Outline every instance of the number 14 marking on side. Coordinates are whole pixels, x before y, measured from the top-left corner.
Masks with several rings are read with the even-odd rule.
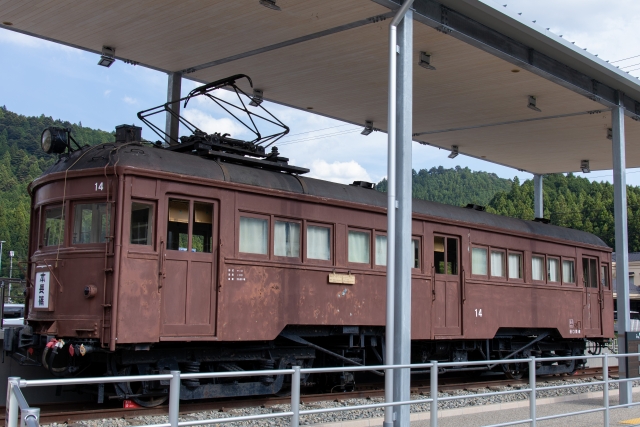
[[[103,182],[97,183],[96,181],[95,186],[95,191],[102,191],[104,188]]]
[[[475,313],[476,317],[482,317],[482,309],[475,309]]]

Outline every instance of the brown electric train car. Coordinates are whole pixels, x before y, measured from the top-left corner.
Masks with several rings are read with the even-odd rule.
[[[120,126],[116,142],[66,151],[54,166],[30,185],[32,200],[26,326],[5,330],[5,350],[26,364],[41,365],[57,376],[76,375],[89,368],[111,374],[150,373],[179,369],[186,372],[273,369],[294,365],[313,366],[376,364],[383,362],[386,286],[386,195],[361,182],[343,185],[305,177],[275,151],[263,159],[245,158],[204,147],[185,140],[165,148],[140,142],[140,128]],[[543,357],[584,354],[587,340],[596,343],[596,348],[613,335],[613,305],[611,283],[611,250],[600,238],[585,232],[490,214],[472,206],[466,208],[413,200],[412,361],[462,361],[534,356],[541,358],[537,374],[571,373],[580,363],[545,363]],[[180,395],[182,399],[277,393],[283,386],[283,377],[269,376],[238,382],[184,381]],[[167,386],[156,382],[116,385],[113,395],[149,406],[165,400]],[[504,369],[509,376],[521,375],[525,368],[514,364]],[[354,377],[346,375],[332,380],[347,387]]]

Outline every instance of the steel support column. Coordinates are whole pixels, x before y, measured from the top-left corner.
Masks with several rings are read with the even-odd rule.
[[[628,353],[628,347],[626,337],[626,332],[630,331],[630,311],[628,279],[629,270],[628,263],[627,199],[626,190],[625,130],[624,125],[624,108],[622,102],[623,94],[617,93],[618,105],[612,109],[612,126],[614,201],[615,238],[616,264],[617,309],[619,353]],[[619,404],[632,403],[632,383],[623,381],[619,386]],[[628,377],[628,357],[619,361],[619,374],[621,379]]]
[[[539,174],[534,174],[534,218],[544,218],[543,192],[543,176]]]
[[[412,10],[408,10],[398,28],[397,82],[396,87],[397,92],[396,107],[396,192],[398,209],[396,215],[395,240],[395,280],[394,303],[394,364],[409,364],[411,349],[411,270],[414,257],[411,252],[412,220],[412,126],[413,14]],[[393,390],[394,402],[410,400],[410,369],[398,369],[394,371]],[[401,407],[394,407],[394,427],[408,427],[410,423],[410,407],[406,405]]]
[[[181,88],[182,72],[174,72],[168,74],[167,102],[178,101],[181,97]],[[169,113],[166,113],[166,120],[165,131],[170,137],[165,142],[170,145],[176,145],[174,141],[178,139],[179,135],[179,123],[178,119]],[[180,103],[176,103],[169,106],[175,114],[180,114]]]

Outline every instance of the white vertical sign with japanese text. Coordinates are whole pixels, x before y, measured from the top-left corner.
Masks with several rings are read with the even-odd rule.
[[[50,272],[37,272],[36,275],[36,294],[34,300],[34,308],[49,308],[49,292]]]

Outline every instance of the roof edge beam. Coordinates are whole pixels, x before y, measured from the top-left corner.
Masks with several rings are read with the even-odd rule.
[[[617,107],[616,90],[534,49],[443,5],[435,0],[415,0],[414,5],[415,12],[414,19],[443,33],[451,36],[524,69],[595,101],[610,108]],[[626,115],[640,122],[640,102],[626,95],[622,95],[621,99]],[[400,5],[400,0],[371,0],[395,11]]]

